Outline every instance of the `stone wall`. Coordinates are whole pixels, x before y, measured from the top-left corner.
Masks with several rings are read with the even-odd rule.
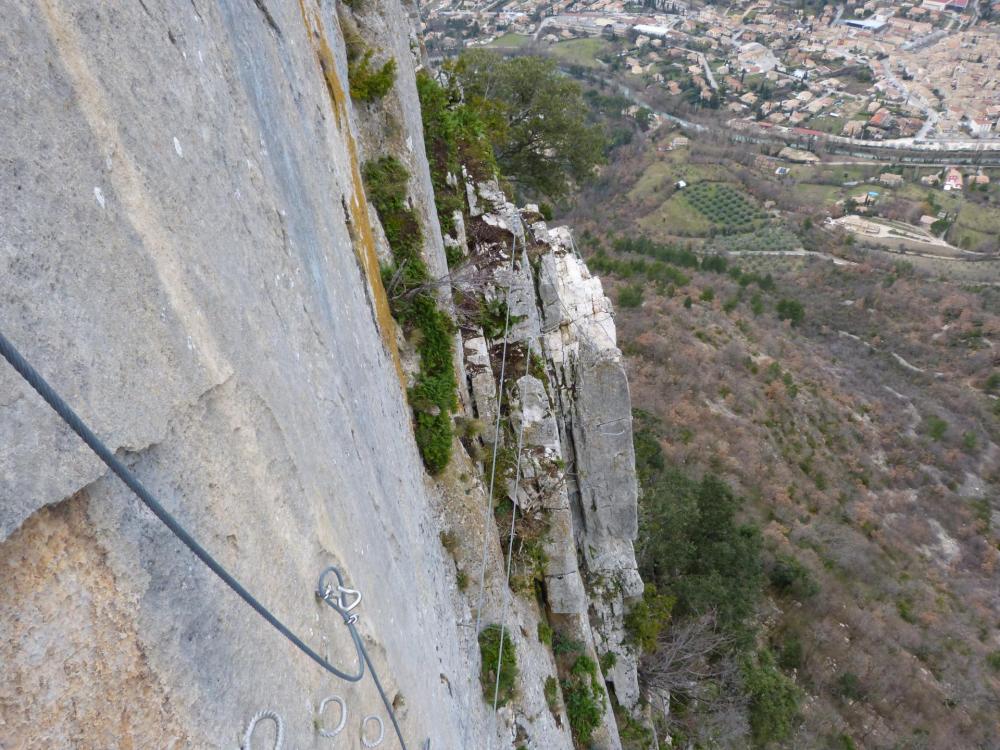
[[[373,260],[378,227],[371,226],[358,168],[370,143],[359,123],[365,116],[347,97],[344,44],[333,3],[245,0],[113,3],[83,0],[15,0],[6,4],[0,42],[9,59],[0,76],[0,327],[190,531],[293,629],[338,664],[354,657],[342,622],[312,594],[322,567],[336,562],[364,595],[359,625],[413,747],[459,748],[466,737],[492,732],[494,723],[469,664],[475,652],[454,593],[454,573],[438,538],[440,489],[426,478],[414,441],[395,352],[396,335]],[[80,443],[4,363],[0,368],[0,748],[233,748],[253,712],[272,707],[285,717],[288,747],[314,747],[316,704],[334,692],[349,700],[351,737],[364,713],[384,713],[370,679],[350,686],[329,677],[287,643],[191,556]],[[395,104],[402,145],[411,147],[414,192],[423,216],[434,218],[405,22],[384,29],[384,43],[399,59]],[[442,269],[441,241],[429,230],[428,255]],[[396,0],[378,5],[392,19],[406,19]]]

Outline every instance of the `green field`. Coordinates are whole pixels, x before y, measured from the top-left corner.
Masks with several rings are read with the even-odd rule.
[[[627,195],[631,201],[642,201],[654,193],[673,184],[676,180],[677,166],[670,161],[657,161],[650,165],[643,173]]]
[[[716,232],[724,234],[750,233],[760,229],[766,222],[767,216],[757,208],[751,200],[729,184],[704,181],[676,191],[671,197],[639,221],[639,225],[651,235],[660,236],[664,234],[691,237],[705,237]],[[647,171],[630,193],[630,197],[648,196],[677,176],[668,170],[669,164],[656,169]]]
[[[791,177],[799,181],[812,182],[830,181],[839,184],[849,181],[863,181],[877,173],[878,169],[877,165],[818,165],[802,164],[800,165],[789,165]]]
[[[1000,210],[993,206],[981,206],[953,194],[948,196],[951,200],[947,201],[937,198],[937,203],[947,210],[959,212],[952,228],[948,234],[948,240],[959,247],[972,250],[994,241],[1000,233]]]
[[[797,235],[780,226],[768,225],[751,232],[715,238],[711,243],[708,249],[713,251],[724,252],[793,251],[802,248],[802,242]]]
[[[661,158],[649,165],[629,192],[628,197],[634,201],[642,201],[654,193],[683,179],[691,184],[703,181],[710,182],[724,182],[729,175],[723,166],[715,164],[697,164],[685,163],[689,155],[683,149],[663,154]]]
[[[981,233],[996,235],[1000,234],[1000,211],[994,206],[982,206],[966,201],[961,207],[956,222],[957,226]]]
[[[935,194],[935,189],[929,187],[918,183],[907,182],[896,190],[897,196],[908,200],[919,201],[926,201],[929,194]],[[941,201],[937,199],[942,196],[935,195],[935,200]]]
[[[996,238],[996,235],[982,232],[965,227],[956,225],[952,229],[947,235],[947,239],[953,244],[964,249],[973,250],[986,244],[991,240]]]
[[[649,236],[660,237],[664,235],[681,236],[706,236],[712,227],[711,222],[698,211],[693,209],[680,193],[675,193],[671,198],[663,203],[653,212],[639,220],[638,224]]]
[[[837,186],[831,185],[807,183],[797,183],[793,189],[796,196],[804,199],[815,205],[830,208],[839,200],[844,197],[845,189]]]
[[[532,39],[531,35],[524,35],[512,33],[508,33],[497,38],[486,46],[490,48],[507,49],[521,49],[527,46],[531,43]]]
[[[610,51],[612,47],[610,43],[602,39],[594,38],[581,38],[556,43],[544,49],[546,53],[554,57],[561,62],[570,65],[576,65],[587,68],[600,68],[605,66],[598,60],[599,56]]]
[[[839,135],[843,129],[845,124],[844,118],[834,117],[826,115],[819,115],[808,120],[803,126],[834,135]]]

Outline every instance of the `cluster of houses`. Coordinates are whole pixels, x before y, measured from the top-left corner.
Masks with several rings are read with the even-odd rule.
[[[921,184],[928,186],[939,186],[946,191],[961,191],[966,185],[979,187],[989,185],[990,177],[979,169],[965,176],[957,167],[951,167],[939,172],[930,174],[920,178]]]
[[[920,184],[930,187],[939,187],[946,191],[961,191],[967,186],[986,186],[990,184],[990,177],[980,169],[964,174],[958,167],[949,167],[942,170],[920,177]],[[904,186],[905,180],[902,175],[892,172],[883,172],[876,178],[878,183],[889,188],[898,188]]]
[[[710,4],[694,8],[679,0],[431,0],[423,5],[427,44],[445,52],[470,44],[485,44],[504,34],[516,33],[540,43],[556,43],[579,36],[610,36],[631,41],[623,61],[629,74],[646,77],[677,96],[694,87],[705,101],[718,101],[734,113],[775,125],[812,128],[836,135],[872,140],[920,136],[1000,137],[1000,26],[984,20],[967,29],[967,22],[989,4],[990,0],[851,0],[841,4],[830,3],[816,16],[772,0],[746,0],[726,7]]]

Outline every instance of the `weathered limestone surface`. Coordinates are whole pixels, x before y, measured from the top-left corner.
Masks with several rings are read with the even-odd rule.
[[[475,647],[454,596],[454,568],[437,542],[435,486],[425,480],[384,319],[378,319],[378,289],[365,272],[367,213],[356,170],[357,115],[345,94],[346,62],[333,3],[240,0],[116,3],[82,0],[10,0],[0,26],[0,327],[196,536],[290,626],[337,663],[354,664],[343,624],[312,595],[321,567],[334,561],[364,594],[359,625],[391,696],[396,696],[410,747],[454,748],[494,730],[471,664]],[[0,748],[234,748],[251,714],[270,707],[284,715],[288,747],[319,747],[313,721],[317,702],[334,692],[349,700],[351,737],[362,714],[383,712],[370,680],[351,686],[330,678],[295,650],[200,565],[70,434],[4,363],[0,383]],[[379,1],[391,20],[384,31],[399,59],[400,122],[413,148],[414,189],[423,217],[433,217],[406,31],[396,0]],[[443,269],[436,224],[429,223],[428,255]],[[325,44],[332,65],[325,78],[320,61]]]
[[[412,747],[466,748],[497,737],[500,747],[567,750],[572,746],[565,710],[548,711],[542,686],[557,669],[550,649],[537,639],[538,606],[506,590],[499,541],[478,529],[488,560],[484,608],[511,628],[522,668],[518,700],[495,717],[483,698],[471,603],[457,590],[456,564],[438,541],[446,495],[483,496],[472,460],[459,456],[447,479],[429,481],[415,446],[402,382],[412,361],[389,315],[376,261],[388,257],[386,241],[365,200],[359,166],[388,151],[403,159],[411,173],[410,196],[425,228],[425,255],[435,275],[447,270],[422,140],[413,68],[422,59],[409,0],[368,0],[357,13],[327,2],[262,0],[108,3],[97,0],[11,0],[0,26],[0,122],[0,327],[192,533],[297,633],[336,663],[353,669],[353,651],[339,618],[312,595],[318,573],[333,562],[364,595],[359,626]],[[0,748],[234,748],[251,714],[268,707],[284,716],[288,748],[318,747],[315,708],[326,695],[341,694],[349,703],[348,735],[364,713],[385,718],[388,748],[397,746],[370,679],[352,686],[331,678],[291,647],[187,552],[4,364],[0,372]],[[635,658],[621,639],[626,602],[641,590],[630,546],[636,523],[628,395],[607,298],[572,251],[569,232],[534,224],[493,185],[470,187],[470,222],[460,221],[457,244],[485,247],[497,290],[511,286],[512,339],[537,355],[519,366],[504,410],[523,431],[527,459],[516,500],[525,512],[547,516],[545,587],[549,612],[594,658],[613,650],[619,658],[609,677],[622,704],[633,706]],[[347,94],[342,23],[350,21],[379,53],[399,63],[396,85],[382,104],[355,108]],[[478,416],[490,425],[496,413],[496,342],[466,330],[463,375]],[[610,708],[593,746],[613,750],[621,747]]]
[[[521,512],[530,515],[543,511],[550,527],[544,541],[546,606],[561,629],[583,643],[596,662],[601,653],[614,652],[617,663],[605,677],[612,683],[619,702],[629,710],[637,708],[639,692],[634,648],[625,643],[624,616],[628,603],[643,594],[632,545],[637,531],[637,481],[635,472],[629,393],[621,353],[616,346],[611,304],[572,246],[572,237],[566,228],[549,229],[541,221],[525,229],[533,211],[519,212],[492,183],[466,187],[483,227],[504,230],[499,234],[481,230],[487,240],[471,241],[469,253],[473,261],[493,268],[494,296],[508,300],[513,322],[509,335],[518,362],[531,358],[530,373],[519,377],[510,392],[512,424],[523,445],[517,500]],[[480,414],[496,417],[496,360],[489,369],[488,343],[477,334],[466,339],[474,401]],[[605,724],[594,736],[594,748],[620,748],[615,720],[608,706]],[[517,247],[513,269],[510,263],[510,247]],[[536,377],[540,361],[546,382]]]
[[[544,319],[544,344],[556,375],[561,434],[567,443],[566,457],[575,470],[568,478],[568,489],[576,521],[576,537],[590,587],[588,595],[592,625],[599,652],[614,652],[618,657],[609,675],[620,703],[629,710],[635,709],[640,699],[635,649],[625,643],[624,616],[628,602],[642,596],[643,585],[637,569],[632,542],[637,532],[637,482],[632,435],[631,403],[621,352],[617,349],[612,307],[600,284],[573,249],[572,237],[566,228],[548,229],[541,222],[532,227],[536,240],[548,242],[553,251],[540,257],[538,291]]]

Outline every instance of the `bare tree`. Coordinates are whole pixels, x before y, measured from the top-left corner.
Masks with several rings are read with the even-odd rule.
[[[665,633],[661,635],[654,653],[643,658],[641,666],[643,679],[651,687],[672,693],[689,692],[700,682],[723,679],[729,666],[715,657],[732,643],[732,639],[718,630],[714,612],[709,612],[694,619],[686,620],[667,628]]]
[[[460,326],[475,322],[480,312],[480,302],[489,288],[495,284],[493,269],[476,264],[472,259],[464,259],[449,270],[445,275],[412,286],[406,283],[406,268],[404,264],[395,269],[392,275],[385,280],[386,294],[393,303],[410,301],[423,294],[443,295],[453,300],[455,315]]]
[[[746,696],[741,688],[742,679],[738,663],[733,655],[733,638],[719,630],[715,613],[709,613],[673,624],[660,638],[655,652],[643,658],[640,665],[640,678],[653,706],[662,706],[661,722],[668,732],[682,728],[686,736],[700,745],[719,747],[744,747],[749,731]],[[687,707],[682,716],[676,716],[668,710],[669,702],[681,703]]]

